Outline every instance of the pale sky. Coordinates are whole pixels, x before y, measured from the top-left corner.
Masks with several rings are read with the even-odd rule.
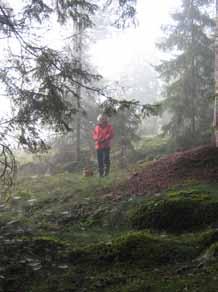
[[[99,68],[101,74],[108,78],[113,78],[121,72],[123,67],[126,64],[130,63],[134,55],[142,55],[150,62],[155,62],[161,53],[156,49],[155,44],[161,36],[161,30],[160,28],[162,24],[166,24],[170,22],[170,13],[174,11],[178,7],[182,0],[154,0],[150,1],[146,0],[137,0],[137,12],[138,26],[114,33],[111,38],[104,39],[96,43],[91,50],[93,63]],[[50,31],[45,33],[45,31],[40,34],[46,34],[45,43],[57,50],[63,43],[63,37],[74,33],[70,31],[72,28],[72,24],[63,30],[55,24],[55,18],[52,18],[49,23]],[[8,0],[14,9],[21,7],[24,2],[21,0]]]
[[[105,77],[111,79],[116,79],[122,71],[125,65],[130,63],[132,58],[137,54],[145,57],[148,62],[156,62],[160,56],[160,53],[155,46],[155,44],[161,36],[161,25],[170,23],[170,13],[174,11],[179,6],[180,0],[154,0],[150,1],[142,0],[138,0],[138,15],[139,25],[135,28],[131,28],[116,34],[111,38],[100,41],[94,46],[92,51],[93,57],[93,61],[98,67],[101,74]]]
[[[118,79],[120,74],[124,69],[125,65],[131,63],[131,59],[136,55],[142,56],[149,62],[155,62],[159,57],[160,53],[155,47],[155,43],[161,35],[161,25],[169,23],[170,19],[170,13],[174,11],[176,7],[178,7],[180,0],[154,0],[150,1],[146,0],[138,0],[138,17],[139,24],[136,28],[134,27],[113,34],[111,38],[104,39],[96,43],[91,50],[92,54],[92,61],[97,67],[100,74],[109,79]],[[46,38],[47,42],[52,42],[53,48],[57,48],[59,44],[64,42],[61,39],[61,32],[56,28],[55,31],[46,34]],[[5,110],[8,111],[9,103],[2,94],[1,101],[5,100],[1,104],[1,112]],[[16,10],[23,2],[22,0],[11,0],[9,1]],[[51,23],[51,28],[55,28],[55,24]]]

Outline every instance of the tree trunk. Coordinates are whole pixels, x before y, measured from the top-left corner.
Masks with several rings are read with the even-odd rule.
[[[81,85],[81,81],[78,77],[78,83],[76,86],[76,94],[77,102],[76,106],[77,110],[76,117],[76,151],[75,155],[76,157],[76,161],[80,161],[81,145],[80,139],[81,137],[81,93],[82,89],[80,83]],[[78,71],[81,71],[82,69],[82,25],[79,23],[75,22],[75,34],[76,32],[75,41],[75,49],[76,55],[78,62]]]
[[[217,148],[218,146],[218,0],[216,0],[216,25],[215,42],[215,95],[214,112],[214,118],[213,122],[214,130],[215,144]]]
[[[196,124],[195,119],[196,107],[195,109],[196,103],[196,90],[195,71],[195,58],[194,54],[195,50],[194,48],[195,44],[194,23],[194,17],[193,13],[194,5],[194,1],[192,0],[190,4],[191,16],[191,78],[192,82],[191,87],[191,130],[193,139],[195,140],[196,132]]]

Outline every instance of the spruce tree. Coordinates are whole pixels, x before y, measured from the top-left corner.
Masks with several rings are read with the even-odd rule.
[[[74,0],[70,1],[60,0],[55,1],[47,0],[29,0],[23,3],[24,7],[20,7],[20,11],[14,10],[6,1],[2,0],[0,3],[0,33],[2,37],[8,37],[11,42],[16,44],[8,49],[7,59],[0,69],[0,83],[5,88],[6,94],[13,104],[14,108],[14,118],[10,120],[13,125],[20,129],[22,133],[21,142],[32,146],[39,141],[37,131],[40,128],[34,126],[38,123],[45,125],[51,125],[57,131],[68,130],[69,123],[77,111],[74,106],[64,97],[69,90],[75,99],[79,99],[77,90],[74,88],[81,87],[94,93],[102,91],[94,85],[101,75],[93,74],[92,70],[80,65],[81,61],[79,56],[75,52],[72,59],[61,50],[54,49],[52,44],[46,44],[41,34],[45,33],[46,29],[52,20],[56,19],[56,23],[63,25],[67,24],[72,26],[69,30],[69,37],[64,39],[71,38],[71,42],[75,42],[73,26],[77,23],[85,29],[92,27],[94,24],[94,17],[97,13],[102,14],[102,6],[109,6],[114,5],[119,8],[117,16],[119,21],[134,17],[135,11],[135,0],[116,0],[110,1],[104,0],[100,1],[92,0]],[[33,141],[24,136],[25,132],[28,138],[37,138]],[[35,26],[40,27],[40,30],[35,28]]]
[[[204,143],[209,141],[212,118],[212,106],[208,98],[214,95],[214,41],[213,32],[215,25],[214,21],[207,12],[211,6],[213,1],[207,0],[182,0],[181,7],[178,11],[172,14],[173,24],[163,27],[166,37],[157,45],[162,51],[174,53],[174,55],[171,59],[162,61],[156,68],[159,73],[161,78],[165,81],[164,92],[166,108],[170,114],[170,121],[164,127],[164,131],[170,135],[172,144],[175,148],[186,148],[198,144]]]
[[[13,154],[10,150],[11,140],[6,139],[13,134],[17,136],[19,144],[27,147],[32,151],[37,151],[46,148],[44,140],[40,134],[40,130],[46,126],[51,126],[54,130],[61,132],[70,130],[73,118],[78,111],[74,103],[69,101],[67,97],[70,95],[76,100],[81,100],[76,88],[79,86],[94,94],[102,92],[95,85],[101,76],[97,74],[93,74],[92,70],[79,66],[80,60],[77,55],[71,58],[62,50],[56,50],[53,45],[43,41],[46,39],[46,29],[53,26],[53,20],[62,25],[71,25],[70,37],[74,33],[73,28],[73,24],[78,23],[85,29],[92,27],[94,24],[94,17],[97,13],[102,14],[101,6],[104,4],[107,6],[115,5],[119,8],[117,16],[118,21],[117,25],[134,16],[135,12],[135,0],[115,0],[111,1],[105,0],[100,1],[94,0],[74,0],[70,1],[62,0],[53,1],[49,0],[29,0],[21,2],[22,6],[20,9],[10,1],[0,0],[0,22],[1,52],[3,51],[4,45],[7,53],[5,58],[1,58],[0,81],[1,86],[4,90],[4,94],[9,98],[13,108],[12,116],[6,118],[0,118],[1,129],[0,130],[0,151],[3,155],[0,154],[0,160],[2,167],[0,167],[0,181],[6,182],[5,178],[7,173],[12,174],[12,181],[15,168],[14,163]],[[9,38],[7,42],[2,41],[5,38]],[[12,162],[8,166],[8,161]]]

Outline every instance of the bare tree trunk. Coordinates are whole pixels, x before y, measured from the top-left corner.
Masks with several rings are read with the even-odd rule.
[[[195,68],[195,59],[194,46],[195,42],[194,23],[194,15],[193,11],[194,7],[194,0],[192,0],[190,4],[191,16],[191,78],[192,82],[191,87],[191,130],[193,138],[195,139],[196,133],[196,120],[195,116],[196,110],[196,101],[195,103],[196,97],[196,93]]]
[[[121,147],[120,160],[120,164],[121,168],[126,168],[128,164],[127,153],[127,142],[124,135],[123,137],[122,135],[121,139],[121,143],[120,147],[121,145],[120,149]]]
[[[77,106],[76,123],[76,161],[80,161],[80,154],[81,144],[80,139],[81,141],[80,137],[81,139],[80,130],[81,126],[80,111],[81,106],[80,105],[80,100],[78,97],[77,102]],[[79,92],[80,94],[80,89],[78,90]]]
[[[215,144],[217,148],[218,146],[218,0],[216,0],[216,25],[215,42],[215,95],[214,112],[214,118],[213,122],[214,130]]]
[[[81,137],[81,93],[82,89],[80,83],[81,85],[81,80],[78,80],[78,83],[76,89],[77,101],[76,108],[77,106],[76,123],[76,151],[75,155],[76,157],[76,161],[80,161],[81,147],[81,141],[80,143]],[[75,49],[76,55],[78,62],[78,71],[81,71],[82,69],[82,25],[79,23],[75,22],[75,30],[76,34],[75,39]]]

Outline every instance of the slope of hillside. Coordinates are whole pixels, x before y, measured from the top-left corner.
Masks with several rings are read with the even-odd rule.
[[[119,189],[114,192],[117,193],[131,195],[142,195],[158,193],[172,186],[188,180],[198,180],[206,182],[218,182],[218,148],[211,146],[203,146],[182,152],[178,152],[174,154],[165,157],[159,160],[152,162],[147,165],[140,171],[133,174],[125,184],[122,184]]]
[[[48,177],[23,178],[18,184],[15,192],[9,202],[0,204],[0,292],[145,292],[174,292],[178,291],[205,292],[216,292],[218,285],[218,215],[218,185],[217,178],[218,150],[207,146],[168,156],[145,167],[141,166],[141,171],[127,179],[123,173],[114,173],[109,178],[82,177],[77,174],[65,173]]]

